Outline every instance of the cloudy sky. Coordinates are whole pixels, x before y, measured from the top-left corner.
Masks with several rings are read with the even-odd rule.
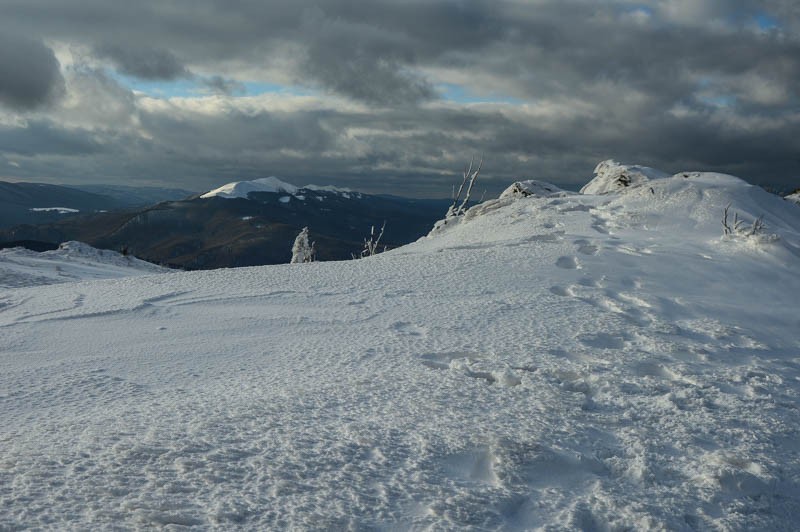
[[[598,160],[609,158],[661,168],[666,171],[713,170],[736,174],[756,183],[791,189],[800,186],[800,5],[796,0],[462,0],[125,0],[1,0],[0,5],[0,180],[174,186],[201,192],[229,181],[276,175],[295,183],[337,184],[369,191],[421,196],[448,196],[455,176],[472,155],[484,156],[483,184],[491,194],[515,178],[538,178],[569,186],[586,182]]]

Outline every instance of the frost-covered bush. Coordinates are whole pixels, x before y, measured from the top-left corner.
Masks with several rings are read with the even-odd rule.
[[[723,229],[723,237],[737,237],[754,238],[760,241],[773,241],[778,239],[778,236],[765,233],[766,226],[763,215],[756,218],[751,224],[747,224],[744,220],[740,219],[738,213],[734,211],[732,221],[729,213],[731,204],[728,204],[724,209],[722,221]]]
[[[304,263],[313,262],[315,257],[315,243],[313,242],[309,244],[309,234],[308,227],[304,227],[302,231],[298,235],[295,240],[292,249],[292,254],[291,263]]]
[[[468,167],[464,169],[462,182],[457,193],[453,193],[453,203],[449,208],[445,216],[445,220],[463,215],[466,211],[467,207],[474,184],[482,168],[483,159],[481,158],[477,169],[473,170],[474,164],[474,156]],[[459,201],[466,185],[466,195],[459,205]]]
[[[364,247],[359,255],[352,254],[353,259],[357,259],[372,256],[378,253],[379,244],[385,229],[385,220],[377,237],[375,234],[375,226],[371,226],[370,236],[364,239]],[[384,245],[384,251],[387,249]]]

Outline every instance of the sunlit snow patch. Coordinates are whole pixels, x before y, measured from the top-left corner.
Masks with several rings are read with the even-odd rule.
[[[29,210],[33,212],[56,212],[60,214],[79,213],[77,212],[81,212],[77,209],[65,207],[42,207],[38,208],[30,208]]]

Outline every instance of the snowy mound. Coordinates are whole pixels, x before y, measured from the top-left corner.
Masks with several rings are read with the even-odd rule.
[[[549,197],[566,194],[567,193],[555,185],[546,182],[534,180],[517,181],[502,192],[499,198],[502,199],[508,197],[512,197],[516,198],[532,196],[541,197]]]
[[[633,165],[624,165],[612,160],[607,160],[598,164],[594,171],[595,177],[580,190],[580,194],[603,194],[617,192],[629,187],[643,184],[653,179],[659,179],[669,176],[665,173],[648,167]]]
[[[786,196],[785,199],[786,199],[792,202],[800,205],[800,190],[799,190]]]
[[[229,183],[206,193],[199,197],[204,198],[218,197],[227,198],[247,198],[251,192],[270,192],[275,193],[284,192],[290,194],[294,194],[298,192],[298,187],[282,181],[274,176],[258,179],[251,181],[242,181]]]
[[[734,176],[705,172],[683,172],[667,178],[664,173],[648,168],[646,173],[657,179],[638,183],[648,183],[647,187],[630,185],[625,194],[577,194],[567,191],[541,196],[516,193],[518,183],[508,188],[499,199],[486,201],[469,209],[464,216],[439,222],[427,237],[418,241],[425,246],[449,245],[451,238],[460,246],[467,242],[505,240],[514,229],[497,232],[495,227],[485,232],[479,229],[484,217],[491,214],[500,224],[515,226],[524,211],[534,224],[542,220],[545,212],[552,210],[558,213],[592,212],[592,228],[612,234],[628,229],[658,233],[660,239],[691,237],[710,242],[734,242],[739,236],[741,243],[753,244],[782,241],[777,247],[800,248],[800,242],[794,222],[797,218],[794,208],[779,197]],[[728,206],[731,228],[739,220],[739,231],[726,238],[722,220]],[[761,218],[765,225],[755,235],[747,235],[748,231]],[[645,167],[620,165],[619,168],[641,168]],[[519,227],[522,233],[528,232],[528,227]],[[600,174],[608,176],[601,168]]]
[[[96,279],[116,278],[169,272],[171,270],[109,250],[100,250],[81,242],[71,241],[60,244],[59,249],[39,253],[22,248],[0,249],[0,287],[6,288],[41,285]]]
[[[166,528],[274,530],[794,530],[800,510],[800,300],[800,208],[730,175],[695,173],[654,180],[619,194],[508,197],[474,207],[437,232],[410,245],[362,260],[192,272],[13,289],[0,293],[0,509],[0,529],[156,529]],[[745,230],[722,234],[725,208],[749,228],[763,215],[765,240]]]

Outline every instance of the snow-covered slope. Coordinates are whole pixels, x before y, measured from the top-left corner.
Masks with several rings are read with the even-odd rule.
[[[84,243],[71,241],[62,243],[59,249],[40,253],[21,248],[0,249],[0,288],[5,288],[52,284],[83,280],[126,277],[169,272],[170,270],[132,257],[128,257],[113,251],[96,249]]]
[[[228,529],[412,529],[494,530],[793,529],[800,507],[800,228],[800,208],[735,178],[713,174],[684,174],[627,187],[620,194],[508,197],[483,204],[411,245],[364,260],[194,272],[14,289],[0,295],[0,528],[148,528],[165,526]],[[726,205],[748,224],[763,214],[767,231],[751,237],[743,230],[723,238],[721,219]]]

